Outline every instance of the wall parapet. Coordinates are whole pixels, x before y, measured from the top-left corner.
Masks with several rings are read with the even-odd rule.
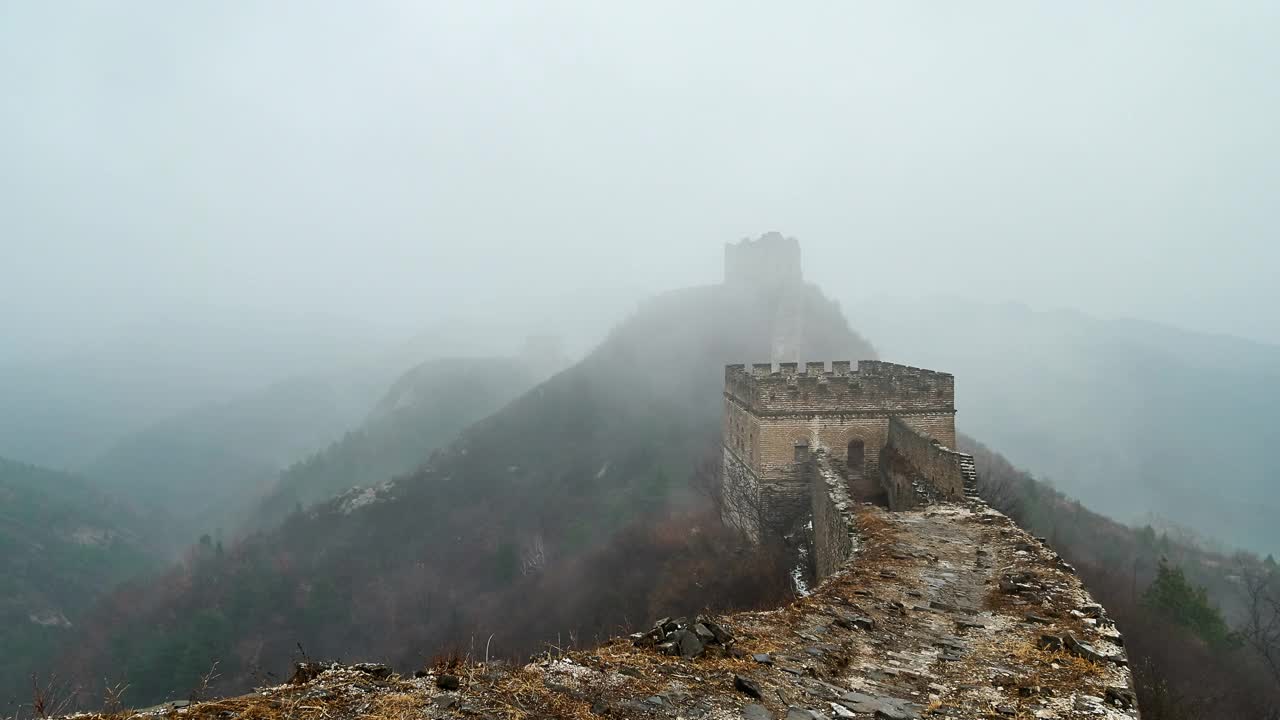
[[[963,500],[968,487],[972,484],[973,464],[972,456],[951,449],[898,417],[892,417],[889,421],[887,441],[880,463],[881,482],[888,496],[890,508],[894,510],[909,509],[935,500],[956,501]]]
[[[811,462],[811,497],[813,526],[813,567],[817,580],[821,581],[843,568],[853,553],[856,546],[856,535],[853,513],[853,504],[841,473],[834,466],[824,450],[815,453]]]
[[[826,362],[806,362],[802,369],[799,363],[779,363],[775,371],[772,363],[732,364],[725,367],[725,395],[757,415],[873,412],[925,412],[954,413],[954,378],[952,374],[875,360],[859,360],[856,365],[849,361],[834,361],[828,370]]]

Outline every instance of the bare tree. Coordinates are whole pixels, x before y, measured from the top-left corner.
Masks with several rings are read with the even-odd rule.
[[[719,453],[710,454],[696,465],[690,484],[691,488],[706,501],[716,514],[723,516],[724,503],[722,475],[722,459]]]
[[[1245,599],[1245,620],[1238,632],[1245,644],[1252,648],[1263,661],[1275,682],[1280,686],[1280,573],[1273,567],[1242,561],[1239,565]]]
[[[218,661],[214,660],[208,672],[200,676],[195,687],[194,687],[189,695],[189,700],[194,703],[209,699],[210,695],[209,691],[211,686],[220,676],[217,672],[218,665]],[[300,643],[298,648],[301,649]]]
[[[32,692],[32,715],[37,718],[45,718],[66,715],[75,699],[76,693],[68,684],[58,680],[54,674],[42,681],[37,674],[32,674],[31,678]]]
[[[545,544],[541,533],[536,533],[525,543],[521,553],[520,569],[523,576],[528,576],[541,573],[546,566],[547,560]]]
[[[123,702],[123,696],[130,686],[126,683],[120,682],[113,684],[108,680],[104,678],[104,683],[103,714],[113,714],[121,712],[125,709]]]
[[[728,472],[720,475],[718,513],[726,523],[735,527],[756,542],[762,542],[770,528],[766,511],[768,490],[750,470],[743,465],[735,464]]]
[[[1001,473],[999,469],[987,467],[979,470],[977,474],[977,485],[981,498],[991,506],[1011,517],[1018,517],[1023,507],[1023,499],[1024,489],[1021,485],[1019,478],[1011,473]]]

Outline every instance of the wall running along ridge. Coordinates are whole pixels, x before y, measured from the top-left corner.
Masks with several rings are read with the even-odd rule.
[[[210,702],[180,701],[132,713],[141,720],[257,720],[278,715],[281,708],[305,708],[315,717],[346,718],[388,715],[456,720],[511,716],[514,707],[522,716],[636,719],[835,718],[1042,718],[1050,720],[1140,720],[1121,634],[1057,553],[978,500],[900,512],[864,505],[854,507],[852,524],[859,528],[857,555],[800,601],[769,610],[684,619],[715,624],[714,640],[685,630],[679,648],[655,644],[653,625],[644,621],[634,634],[580,650],[546,652],[525,664],[467,662],[431,667],[403,677],[383,664],[300,663],[293,681]],[[117,714],[78,715],[74,720],[117,720]],[[680,621],[663,620],[660,627],[679,627]]]
[[[157,720],[180,712],[189,720],[254,720],[267,708],[298,707],[300,703],[328,717],[353,717],[389,707],[401,714],[452,720],[509,714],[518,695],[521,713],[539,717],[604,716],[617,718],[858,717],[917,719],[943,714],[952,717],[1032,717],[1056,720],[1139,720],[1122,636],[1061,556],[974,496],[972,457],[955,452],[907,417],[886,417],[881,467],[889,477],[918,478],[892,491],[932,504],[930,508],[893,511],[851,498],[847,464],[819,443],[792,460],[789,479],[805,478],[813,526],[814,558],[819,584],[807,598],[777,609],[706,618],[658,621],[657,628],[680,628],[679,642],[656,643],[653,630],[613,639],[587,650],[547,653],[522,666],[470,663],[419,670],[411,679],[374,662],[347,666],[302,662],[291,682],[212,702],[171,703],[133,713]],[[752,466],[771,425],[746,411],[726,418],[725,457],[726,506],[737,501],[745,522],[761,522],[774,478],[759,476]],[[78,716],[79,720],[115,720],[100,714]]]

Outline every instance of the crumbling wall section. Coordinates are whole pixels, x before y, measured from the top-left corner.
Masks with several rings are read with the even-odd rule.
[[[844,480],[838,468],[825,453],[819,452],[815,456],[811,465],[811,497],[813,528],[813,561],[816,578],[820,581],[840,570],[851,556],[855,547],[855,539],[852,506]]]
[[[952,450],[902,418],[894,417],[889,420],[886,447],[881,451],[879,467],[881,482],[892,510],[907,510],[936,500],[959,501],[964,499],[967,478],[972,464],[972,456]]]

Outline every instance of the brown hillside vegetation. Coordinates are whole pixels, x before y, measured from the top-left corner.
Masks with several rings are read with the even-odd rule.
[[[1136,717],[1124,656],[1103,613],[1080,613],[1096,607],[1077,579],[1053,553],[985,504],[972,502],[899,513],[864,506],[856,516],[861,549],[847,571],[834,576],[811,595],[774,610],[695,618],[701,640],[673,655],[654,645],[656,633],[690,625],[688,620],[659,619],[653,630],[581,650],[551,650],[526,664],[478,662],[476,656],[437,659],[407,678],[381,665],[330,666],[314,663],[300,665],[292,680],[243,697],[154,709],[149,714],[194,720],[315,720],[356,717],[389,720],[429,717],[562,718],[739,717],[981,718],[994,717],[1121,720]],[[1002,577],[1035,577],[1035,591],[1005,590]],[[1072,638],[1070,648],[1050,646],[1044,638]],[[132,714],[116,713],[95,720],[124,720]],[[1029,620],[1028,606],[1047,617]]]
[[[1269,573],[1256,558],[1242,554],[1230,559],[1119,524],[1087,509],[1013,467],[1006,459],[969,438],[962,438],[962,447],[976,456],[979,472],[979,486],[984,498],[1007,513],[1029,531],[1046,537],[1078,570],[1082,579],[1123,630],[1143,714],[1146,720],[1216,718],[1274,720],[1280,717],[1280,675],[1269,672],[1264,658],[1249,644],[1230,640],[1216,644],[1197,634],[1177,617],[1152,607],[1143,597],[1157,576],[1162,559],[1185,570],[1195,583],[1212,588],[1211,597],[1221,606],[1237,609],[1244,598],[1239,580],[1241,568],[1255,568]],[[1239,616],[1229,611],[1228,619]]]
[[[811,285],[775,291],[791,294],[785,304],[772,294],[713,285],[661,295],[624,322],[586,360],[548,380],[472,427],[415,473],[345,495],[288,518],[281,527],[225,549],[198,545],[183,563],[154,582],[134,583],[103,604],[59,669],[92,688],[104,677],[127,679],[134,705],[184,696],[217,658],[219,666],[218,692],[238,692],[283,673],[301,648],[316,658],[376,658],[406,670],[441,648],[488,646],[497,657],[520,657],[552,645],[585,644],[661,613],[688,614],[710,604],[737,608],[777,600],[783,580],[757,568],[775,563],[774,558],[743,559],[705,514],[687,480],[717,441],[724,363],[770,355],[777,306],[797,315],[807,334],[799,351],[810,357],[873,357],[869,345],[849,329],[838,308]]]

